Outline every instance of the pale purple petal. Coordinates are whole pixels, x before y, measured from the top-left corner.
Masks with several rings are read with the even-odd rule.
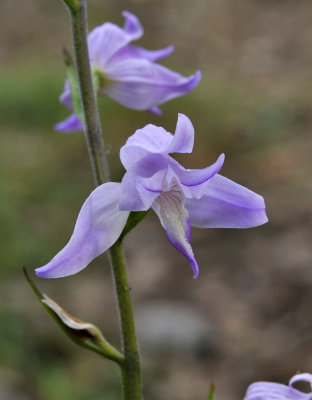
[[[204,195],[200,198],[186,198],[186,207],[189,212],[191,225],[196,227],[205,228],[248,228],[262,225],[268,221],[265,210],[265,204],[263,198],[259,195],[244,187],[222,176],[217,174],[206,183]]]
[[[55,278],[68,276],[76,273],[83,269],[96,257],[113,245],[120,235],[126,223],[129,213],[128,211],[120,211],[118,208],[118,203],[120,191],[120,184],[111,182],[102,185],[95,189],[84,203],[78,216],[74,231],[69,242],[49,263],[42,267],[36,269],[36,273],[39,277],[48,278]]]
[[[183,186],[184,193],[187,198],[201,198],[205,192],[207,183],[207,181],[217,174],[222,167],[224,162],[224,154],[221,154],[215,163],[205,168],[196,170],[186,169],[182,166],[175,160],[171,158],[169,163],[170,167],[174,172]]]
[[[68,118],[61,122],[57,123],[54,127],[55,131],[71,132],[79,130],[83,130],[83,125],[79,119],[76,114],[71,114]]]
[[[290,379],[289,384],[290,385],[292,386],[294,383],[301,382],[306,382],[310,384],[311,391],[312,393],[312,374],[308,373],[299,373],[301,374],[297,374]]]
[[[110,80],[101,91],[106,94],[121,104],[130,108],[138,110],[146,110],[179,96],[184,95],[191,91],[199,82],[202,74],[198,71],[193,75],[187,78],[160,65],[152,63],[144,59],[127,59],[121,62],[109,65],[105,72],[106,75]]]
[[[162,115],[162,111],[159,107],[155,106],[150,108],[149,107],[148,111],[153,114],[158,116]]]
[[[137,17],[129,12],[124,11],[123,15],[125,18],[125,24],[123,29],[113,23],[107,22],[93,30],[88,37],[88,44],[91,63],[95,66],[105,71],[106,64],[112,56],[131,41],[140,38],[143,33],[143,29]]]
[[[251,385],[250,385],[245,396],[244,400],[311,400],[311,394],[306,394],[299,391],[291,387],[284,385],[276,383],[266,382],[257,382]]]
[[[119,49],[128,44],[129,40],[128,36],[121,28],[116,25],[109,22],[105,22],[105,23],[97,27],[89,34],[88,39],[88,44],[90,60],[93,65],[97,68],[104,70],[106,65],[108,61]]]
[[[121,188],[119,205],[119,209],[123,210],[140,211],[147,210],[150,208],[154,201],[161,192],[164,178],[167,170],[161,170],[155,174],[150,178],[141,178],[130,172],[128,172],[125,174],[121,183]]]
[[[125,210],[137,211],[144,210],[145,206],[139,192],[137,182],[137,178],[134,174],[130,173],[126,173],[123,178],[121,184],[121,188],[120,197],[118,205],[119,209],[124,211]],[[149,207],[145,208],[148,209]]]
[[[298,374],[293,377],[290,382],[289,386],[277,383],[269,382],[257,382],[250,385],[245,396],[244,400],[312,400],[312,393],[304,393],[296,389],[291,386],[294,382],[301,381],[305,381],[311,384],[312,374]]]
[[[67,106],[72,112],[73,110],[72,97],[71,95],[70,84],[68,79],[66,79],[64,85],[63,93],[61,94],[59,98],[60,102]]]
[[[190,120],[185,114],[179,113],[175,133],[169,145],[165,150],[166,153],[191,153],[193,149],[194,141],[194,128]]]
[[[144,157],[139,160],[131,169],[131,172],[138,176],[142,177],[143,178],[149,178],[151,177],[158,172],[158,171],[163,170],[168,168],[168,159],[161,154],[155,154],[151,153],[153,154],[148,154]]]
[[[173,52],[174,48],[173,46],[169,46],[165,48],[156,50],[151,50],[145,49],[141,47],[133,45],[127,45],[119,50],[109,61],[109,64],[119,62],[125,59],[134,58],[142,58],[148,60],[152,62],[160,60],[168,56]]]
[[[156,166],[154,160],[159,159],[159,169],[163,168],[164,163],[169,163],[169,160],[172,160],[173,169],[180,171],[183,177],[187,171],[170,157],[166,157],[169,152],[190,152],[193,146],[194,138],[194,129],[189,119],[183,114],[179,114],[175,135],[173,135],[160,127],[150,124],[141,129],[137,130],[127,141],[120,151],[120,158],[122,163],[127,170],[133,169],[138,163],[142,169],[146,168],[150,158],[152,163]],[[161,155],[165,158],[155,157],[155,154]],[[142,176],[144,175],[137,170],[137,173]],[[156,172],[157,168],[154,169]]]
[[[143,188],[148,191],[153,192],[160,193],[163,191],[165,179],[166,181],[168,172],[167,169],[163,169],[161,170],[160,170],[152,176],[148,178],[143,178],[139,177],[139,180]]]
[[[191,230],[188,212],[184,205],[185,198],[178,183],[174,182],[169,191],[161,193],[156,199],[152,206],[153,209],[159,217],[160,221],[166,232],[168,238],[175,248],[185,256],[190,263],[194,273],[194,278],[198,277],[198,266],[192,249],[190,243],[190,234]]]
[[[143,34],[143,29],[141,24],[138,18],[133,14],[127,11],[123,11],[122,14],[125,17],[124,30],[131,38],[131,40],[136,40],[140,38]]]
[[[128,171],[135,166],[139,162],[147,156],[153,154],[162,154],[166,148],[170,143],[172,139],[172,135],[164,129],[154,125],[150,124],[141,129],[137,130],[133,135],[129,137],[125,145],[121,148],[120,153],[120,158],[123,165]]]
[[[75,113],[73,113],[67,118],[65,120],[58,123],[53,127],[57,131],[68,132],[72,132],[80,130],[83,130],[83,126],[81,122]],[[61,95],[59,99],[64,105],[66,105],[69,110],[73,111],[72,97],[71,94],[69,81],[67,78],[65,81],[63,93]]]

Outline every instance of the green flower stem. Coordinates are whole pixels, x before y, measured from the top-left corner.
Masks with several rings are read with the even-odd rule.
[[[116,292],[118,297],[120,320],[123,339],[123,350],[125,357],[122,367],[122,375],[124,399],[127,400],[141,400],[142,398],[141,378],[140,367],[140,360],[135,330],[133,313],[130,296],[130,289],[127,274],[127,270],[120,239],[111,248],[109,252],[112,266]]]
[[[75,60],[80,90],[80,94],[84,118],[85,134],[96,184],[99,185],[109,180],[109,170],[102,135],[101,128],[92,79],[87,43],[87,27],[86,0],[78,0],[79,9],[75,5],[71,8],[68,0],[63,0],[69,9],[71,17],[73,38],[75,50]],[[127,270],[122,250],[121,241],[117,241],[111,248],[109,252],[111,268],[117,296],[121,327],[121,336],[124,355],[124,360],[121,364],[122,371],[123,391],[123,396],[124,400],[142,400],[142,395],[140,369],[140,361],[135,331],[134,321],[130,295],[130,291],[127,274]]]
[[[77,12],[79,9],[79,4],[78,0],[63,0],[63,1],[67,7],[68,7],[71,12]]]
[[[79,5],[78,9],[69,7],[71,17],[72,31],[75,53],[75,61],[80,90],[80,96],[84,117],[84,131],[95,180],[97,186],[105,182],[110,180],[109,172],[109,168],[106,155],[97,105],[96,96],[94,90],[87,43],[87,12],[85,0],[78,0]]]

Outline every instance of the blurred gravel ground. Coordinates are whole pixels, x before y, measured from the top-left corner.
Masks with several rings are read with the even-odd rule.
[[[121,11],[126,9],[137,14],[145,27],[145,35],[140,44],[152,49],[175,43],[176,51],[164,64],[187,75],[199,67],[203,72],[202,84],[191,94],[163,106],[164,116],[160,118],[143,113],[126,110],[106,98],[100,101],[104,130],[115,181],[121,178],[123,172],[118,159],[119,148],[131,133],[148,123],[158,124],[173,132],[178,111],[186,113],[194,123],[196,134],[194,154],[178,158],[188,167],[203,167],[214,161],[221,152],[227,153],[223,174],[265,196],[270,224],[251,230],[192,230],[192,245],[200,266],[200,277],[195,281],[185,260],[169,244],[155,216],[151,215],[127,238],[125,243],[142,355],[146,400],[203,400],[211,381],[217,384],[217,399],[226,400],[242,399],[248,384],[256,380],[287,381],[297,371],[312,371],[312,325],[310,314],[312,299],[312,213],[311,153],[312,149],[312,67],[312,10],[308,1],[205,0],[109,1],[89,0],[90,28],[107,20],[122,24]],[[118,369],[108,363],[69,343],[37,303],[22,277],[21,267],[24,263],[31,269],[48,261],[67,241],[80,206],[92,188],[92,179],[82,134],[63,135],[53,132],[53,124],[66,116],[66,111],[56,100],[63,87],[64,70],[61,58],[61,46],[71,46],[67,15],[60,1],[34,1],[2,0],[0,7],[0,115],[1,125],[0,148],[0,236],[1,240],[0,323],[0,400],[116,400],[120,398]],[[114,311],[115,301],[106,257],[102,256],[80,274],[63,280],[37,281],[41,288],[70,312],[101,327],[108,339],[118,346],[118,321]]]

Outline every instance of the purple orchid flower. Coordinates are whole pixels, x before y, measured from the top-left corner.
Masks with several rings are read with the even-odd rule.
[[[244,400],[312,400],[312,375],[308,373],[301,373],[303,374],[298,374],[292,377],[288,385],[270,382],[256,382],[250,385],[245,396]],[[310,383],[311,387],[310,393],[304,393],[292,387],[293,383],[301,381]]]
[[[92,69],[98,71],[101,83],[99,89],[99,94],[108,96],[124,106],[137,110],[147,110],[156,114],[162,114],[158,105],[179,96],[186,94],[196,87],[201,77],[200,71],[187,78],[154,62],[163,59],[172,53],[173,46],[158,50],[148,50],[128,43],[139,38],[143,35],[143,29],[137,17],[129,12],[124,11],[125,23],[124,28],[108,22],[94,29],[88,36],[88,44]],[[56,125],[55,129],[61,131],[70,131],[81,130],[83,126],[77,115],[73,113],[70,117]],[[66,79],[63,93],[60,97],[60,101],[72,111],[74,111],[69,83]]]
[[[203,228],[247,228],[264,224],[267,220],[264,201],[262,197],[246,188],[218,174],[224,162],[223,153],[214,164],[203,169],[193,170],[184,168],[168,154],[173,153],[192,153],[194,138],[194,129],[190,120],[184,115],[180,113],[174,135],[159,127],[150,124],[135,132],[121,149],[120,157],[126,171],[121,183],[105,183],[94,190],[84,204],[79,214],[73,234],[68,244],[46,265],[35,270],[38,276],[47,278],[60,277],[75,274],[84,268],[96,257],[112,246],[119,237],[126,223],[130,211],[143,211],[151,208],[155,211],[171,242],[188,260],[194,272],[194,279],[198,274],[198,267],[190,243],[191,226]]]

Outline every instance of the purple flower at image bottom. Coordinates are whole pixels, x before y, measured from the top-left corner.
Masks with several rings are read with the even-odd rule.
[[[200,71],[189,77],[184,77],[155,62],[164,58],[171,54],[173,50],[173,46],[158,50],[148,50],[128,43],[142,37],[143,29],[137,17],[124,10],[125,23],[123,29],[109,21],[94,29],[88,36],[88,44],[91,66],[92,70],[99,72],[101,84],[97,92],[101,95],[107,95],[119,103],[129,108],[137,110],[147,110],[156,114],[162,114],[158,106],[163,103],[176,97],[186,94],[196,87],[202,77]],[[69,132],[83,129],[82,123],[74,112],[66,120],[55,125],[55,130]],[[66,79],[63,93],[60,97],[60,101],[67,106],[70,111],[74,111],[69,81]]]
[[[264,224],[268,221],[265,210],[265,203],[261,196],[242,186],[218,174],[224,162],[224,154],[220,156],[214,164],[202,169],[186,169],[168,154],[173,153],[192,153],[194,138],[194,129],[190,120],[180,113],[174,136],[162,128],[150,124],[136,131],[127,141],[120,151],[121,161],[126,171],[121,183],[108,182],[95,189],[84,203],[80,212],[70,241],[48,264],[35,270],[38,276],[46,278],[62,277],[74,274],[86,267],[92,260],[113,245],[119,237],[127,221],[130,211],[143,211],[152,208],[157,215],[170,241],[188,260],[196,278],[198,274],[198,266],[190,244],[191,226],[202,228],[249,228]]]
[[[256,382],[252,384],[248,387],[246,395],[244,400],[312,400],[312,375],[308,373],[301,373],[303,374],[298,374],[292,377],[288,385],[281,384],[272,382]],[[297,382],[306,382],[310,384],[310,393],[305,393],[296,389],[292,385]]]

